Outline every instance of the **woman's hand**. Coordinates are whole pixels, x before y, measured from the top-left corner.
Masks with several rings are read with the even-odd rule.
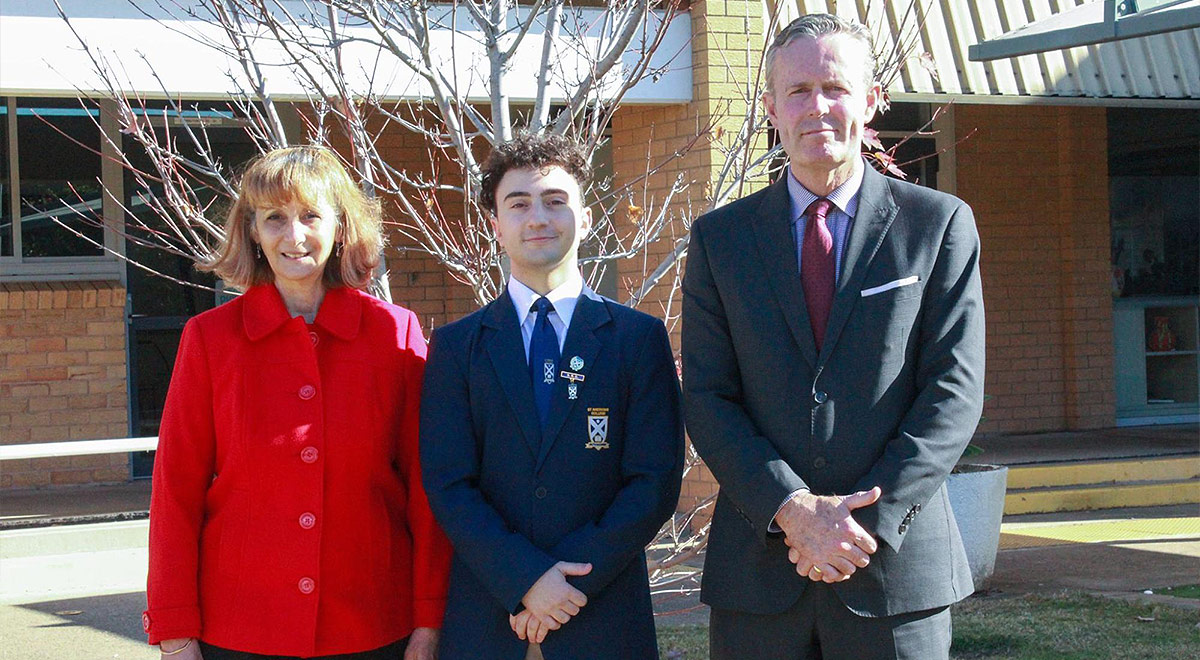
[[[439,635],[438,629],[432,628],[415,628],[410,636],[408,644],[404,654],[404,660],[436,660]]]
[[[177,638],[175,639],[164,640],[159,644],[160,652],[160,658],[163,660],[204,660],[200,650],[198,640],[191,638]]]

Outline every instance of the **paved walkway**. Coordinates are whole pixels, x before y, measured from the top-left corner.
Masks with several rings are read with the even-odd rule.
[[[40,660],[44,658],[157,658],[155,651],[144,643],[139,614],[144,606],[145,535],[150,483],[143,481],[125,485],[0,494],[0,642],[5,660]],[[1006,517],[994,576],[987,585],[990,593],[1003,595],[1071,589],[1131,598],[1162,599],[1164,603],[1200,609],[1200,602],[1144,594],[1166,587],[1200,583],[1200,504],[1163,507],[1015,516]],[[1125,428],[1112,435],[1062,434],[983,440],[989,461],[1014,465],[1034,461],[1171,455],[1197,453],[1195,426],[1158,429],[1149,437]],[[707,624],[707,612],[694,596],[659,600],[659,610],[673,612],[658,619],[659,625]],[[91,523],[46,527],[52,522],[67,519]]]
[[[134,548],[145,520],[54,528],[61,539],[42,543],[39,530],[11,530],[0,532],[0,580],[11,591],[23,584],[28,592],[0,606],[0,635],[7,660],[32,660],[46,658],[157,658],[153,650],[144,644],[139,617],[145,599],[140,587],[144,571],[145,553]],[[1200,583],[1200,506],[1179,506],[1020,516],[1006,519],[994,578],[988,584],[991,594],[1013,594],[1071,589],[1135,598],[1161,598],[1142,594],[1165,587]],[[659,625],[705,625],[708,612],[691,597],[662,601],[659,608],[676,612],[659,618]],[[88,530],[102,531],[107,540],[90,549],[80,545]],[[1198,602],[1164,599],[1174,605],[1196,606]]]
[[[1017,435],[978,436],[973,440],[974,444],[984,449],[984,453],[972,458],[972,462],[991,463],[1012,466],[1045,463],[1184,456],[1200,454],[1200,427],[1195,423],[1144,427],[1125,427]]]
[[[1108,594],[1138,595],[1168,587],[1200,583],[1200,505],[1187,504],[1162,507],[1030,515],[1007,517],[1003,529],[995,574],[988,584],[989,589],[1015,593],[1042,592],[1072,589]],[[1200,602],[1171,599],[1163,602],[1200,608]]]

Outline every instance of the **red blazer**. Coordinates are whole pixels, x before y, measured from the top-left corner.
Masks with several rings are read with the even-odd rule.
[[[262,654],[306,656],[359,652],[383,646],[409,634],[414,627],[441,627],[451,548],[433,518],[421,483],[418,459],[418,411],[426,345],[414,313],[345,287],[327,291],[313,326],[289,315],[274,285],[256,286],[232,302],[194,317],[184,329],[163,415],[154,470],[150,522],[148,605],[142,621],[151,641],[194,636],[221,647]]]

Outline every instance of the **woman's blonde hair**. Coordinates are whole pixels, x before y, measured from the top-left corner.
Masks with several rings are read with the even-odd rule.
[[[293,201],[313,206],[322,198],[334,208],[338,216],[337,240],[342,246],[332,252],[324,270],[323,281],[328,287],[343,286],[364,288],[370,280],[373,269],[378,265],[383,244],[380,203],[375,199],[368,198],[354,182],[335,154],[328,148],[317,146],[300,146],[272,150],[251,161],[240,178],[238,196],[227,217],[224,238],[213,259],[199,266],[201,270],[212,271],[228,285],[243,290],[255,285],[274,281],[274,273],[251,237],[256,208],[283,206]]]

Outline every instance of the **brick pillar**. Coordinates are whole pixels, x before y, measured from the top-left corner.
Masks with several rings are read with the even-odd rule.
[[[1109,427],[1115,423],[1114,345],[1111,282],[1111,242],[1107,158],[1107,121],[1105,108],[1059,108],[1056,124],[1059,141],[1059,208],[1063,290],[1064,414],[1067,428],[1074,429]]]
[[[762,48],[763,22],[761,2],[740,0],[691,2],[692,40],[693,102],[669,106],[622,106],[613,119],[613,166],[618,187],[659,166],[630,202],[638,209],[631,212],[625,204],[617,225],[637,221],[637,213],[650,213],[660,207],[653,200],[662,200],[680,173],[689,186],[671,206],[675,216],[665,239],[660,241],[643,256],[620,263],[619,270],[622,285],[617,294],[623,302],[672,249],[676,239],[687,237],[687,224],[711,206],[719,175],[726,162],[724,148],[733,143],[750,108],[758,104],[756,92],[747,88],[755,83]],[[682,275],[682,268],[666,277],[638,308],[664,319],[678,349],[680,292],[674,285],[676,275]],[[680,508],[685,509],[715,491],[717,485],[710,472],[702,465],[689,471],[682,488]],[[765,184],[765,180],[750,181],[730,199],[750,193]],[[757,136],[754,146],[759,154],[765,146],[765,136]],[[667,156],[683,148],[684,156],[668,161]],[[689,150],[687,145],[701,135]]]
[[[974,208],[983,245],[982,270],[987,317],[988,367],[986,390],[991,397],[985,405],[984,431],[1029,432],[1110,426],[1114,423],[1112,309],[1109,288],[1109,227],[1105,117],[1103,108],[961,105],[956,107],[956,126],[960,139],[977,127],[978,133],[961,143],[957,150],[957,193]]]

